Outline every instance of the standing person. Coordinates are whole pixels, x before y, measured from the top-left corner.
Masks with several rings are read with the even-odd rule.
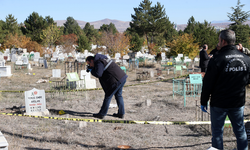
[[[203,47],[203,48],[200,52],[200,54],[199,52],[200,58],[199,67],[201,68],[201,72],[206,72],[207,67],[209,59],[210,59],[210,56],[208,56],[207,52],[206,52],[208,48],[207,44],[206,43]]]
[[[201,108],[203,112],[207,112],[207,105],[211,94],[210,105],[210,111],[212,134],[212,147],[219,149],[223,149],[223,136],[224,124],[227,114],[232,124],[233,130],[237,139],[237,150],[247,150],[248,148],[247,138],[244,125],[244,116],[245,94],[246,93],[245,86],[250,83],[249,77],[250,73],[250,58],[236,49],[234,45],[236,39],[234,31],[228,29],[220,32],[219,38],[219,45],[221,48],[219,54],[212,58],[209,62],[207,70],[203,80],[203,84],[201,96]]]
[[[86,59],[87,64],[89,65],[87,69],[87,71],[91,71],[91,74],[96,77],[99,78],[99,81],[105,93],[105,95],[103,103],[101,109],[98,114],[93,114],[93,117],[100,118],[98,119],[103,119],[106,115],[108,111],[110,102],[114,94],[118,107],[118,113],[114,113],[113,115],[114,117],[123,118],[125,113],[124,104],[122,94],[122,90],[128,76],[125,73],[117,64],[110,59],[108,59],[105,55],[97,54],[93,57],[94,56],[88,56]]]

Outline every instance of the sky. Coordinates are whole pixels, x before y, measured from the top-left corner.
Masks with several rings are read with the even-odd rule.
[[[18,23],[24,22],[32,12],[37,12],[41,17],[49,16],[56,20],[65,20],[69,17],[73,17],[75,20],[79,20],[88,22],[92,22],[102,20],[108,18],[108,19],[124,21],[132,21],[131,14],[134,14],[134,8],[138,8],[142,0],[0,0],[0,20],[5,21],[6,15],[11,14],[17,19]],[[232,13],[231,7],[235,7],[238,0],[150,0],[153,6],[158,2],[164,6],[166,14],[171,22],[178,24],[187,24],[189,18],[193,16],[197,22],[204,22],[204,20],[209,22],[220,21],[228,21],[227,13]],[[245,4],[242,11],[250,11],[250,0],[240,0],[241,4]]]

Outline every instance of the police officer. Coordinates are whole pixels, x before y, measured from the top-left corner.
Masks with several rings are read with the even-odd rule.
[[[250,69],[250,58],[246,55],[237,50],[235,44],[234,46],[236,40],[234,31],[228,29],[221,31],[219,38],[219,45],[221,48],[218,54],[210,59],[207,70],[203,80],[203,84],[201,96],[201,107],[202,111],[207,112],[207,106],[209,98],[211,95],[210,104],[210,111],[212,134],[212,147],[219,149],[223,149],[223,134],[224,124],[226,116],[228,116],[231,122],[235,135],[237,139],[237,150],[247,150],[248,148],[247,138],[244,125],[244,116],[245,94],[246,93],[245,86],[250,83],[249,81]]]

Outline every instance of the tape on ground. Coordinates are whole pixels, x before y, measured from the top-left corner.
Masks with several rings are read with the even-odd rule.
[[[98,90],[102,90],[102,88],[96,88],[92,89],[88,89],[72,90],[57,90],[45,91],[45,93],[49,93],[64,92],[70,92],[85,91],[89,91]],[[137,83],[139,84],[126,85],[123,87],[127,87],[141,85],[148,84],[152,83],[161,82],[167,81],[172,79],[174,78],[170,78],[168,79],[158,80],[149,82]],[[4,90],[0,91],[0,92],[5,93],[23,93],[26,91],[15,91],[7,90]],[[187,74],[188,75],[184,75],[176,77],[177,78],[185,77],[189,75]]]
[[[5,113],[0,113],[1,115],[18,116],[28,117],[37,118],[50,119],[57,120],[61,120],[78,121],[92,122],[107,123],[113,123],[130,124],[144,124],[161,125],[200,125],[211,124],[211,122],[209,121],[142,121],[124,120],[109,120],[93,119],[75,118],[69,118],[55,117],[39,116],[25,115],[21,114]],[[231,122],[229,121],[225,121],[226,124],[231,124]],[[244,122],[246,122],[250,121],[250,120],[244,120]]]

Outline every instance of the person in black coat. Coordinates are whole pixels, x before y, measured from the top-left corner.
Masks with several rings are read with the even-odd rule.
[[[207,67],[208,63],[209,60],[211,56],[208,55],[206,51],[207,51],[208,47],[206,43],[203,47],[203,48],[200,52],[200,60],[199,67],[201,68],[201,72],[206,72]]]
[[[108,59],[105,55],[97,54],[93,57],[94,56],[88,56],[86,59],[87,64],[89,65],[87,69],[87,72],[91,72],[91,74],[97,78],[99,78],[99,81],[105,93],[105,95],[103,103],[101,109],[98,114],[93,114],[93,117],[100,118],[98,119],[103,119],[106,115],[108,111],[110,102],[114,94],[118,107],[118,113],[114,113],[113,115],[114,117],[123,118],[125,113],[124,104],[122,95],[122,91],[123,87],[126,82],[126,78],[128,77],[124,71],[114,62],[110,59]]]

